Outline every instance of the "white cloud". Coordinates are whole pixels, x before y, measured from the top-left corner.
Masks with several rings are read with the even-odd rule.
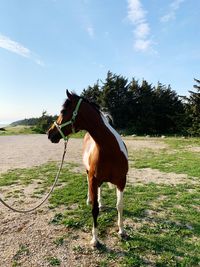
[[[128,18],[133,24],[142,23],[145,18],[146,11],[144,11],[140,2],[140,0],[128,0]]]
[[[135,50],[138,51],[142,51],[144,52],[149,50],[150,48],[151,50],[152,42],[152,41],[148,39],[144,40],[146,39],[137,39],[136,41],[135,39],[134,46]]]
[[[1,34],[0,35],[0,47],[9,51],[17,54],[24,57],[30,57],[30,53],[31,54],[30,50],[19,43],[12,40],[8,37]]]
[[[27,48],[21,44],[17,42],[12,40],[8,37],[4,35],[0,34],[0,48],[2,48],[8,50],[10,52],[20,55],[20,56],[34,60],[35,63],[41,66],[44,66],[44,64],[41,60],[37,59],[31,51]]]
[[[127,0],[128,4],[128,12],[127,17],[134,27],[134,42],[133,46],[136,51],[147,52],[145,51],[152,50],[152,42],[149,38],[150,31],[150,27],[147,21],[146,16],[147,11],[145,10],[144,9],[140,0]]]
[[[141,38],[145,38],[149,35],[150,31],[150,27],[149,27],[148,23],[141,23],[137,25],[134,31],[136,37]]]
[[[170,5],[171,8],[175,10],[177,10],[180,6],[181,3],[185,1],[186,0],[174,0]]]
[[[176,12],[180,7],[181,3],[182,3],[186,0],[173,0],[173,2],[171,3],[169,7],[169,11],[164,15],[162,16],[160,20],[162,21],[160,22],[167,22],[175,18],[176,16]]]

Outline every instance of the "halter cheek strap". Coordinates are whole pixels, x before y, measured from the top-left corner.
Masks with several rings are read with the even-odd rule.
[[[76,106],[74,112],[73,110],[73,114],[71,120],[68,121],[60,125],[57,124],[57,122],[54,122],[54,124],[58,130],[62,137],[65,141],[68,139],[68,136],[65,136],[62,130],[62,128],[66,126],[71,124],[72,126],[72,133],[75,133],[74,123],[76,119],[76,117],[78,113],[82,99],[80,98]]]
[[[62,125],[58,125],[57,122],[54,122],[54,124],[61,135],[65,142],[66,140],[67,142],[68,137],[66,137],[62,131],[60,126]]]

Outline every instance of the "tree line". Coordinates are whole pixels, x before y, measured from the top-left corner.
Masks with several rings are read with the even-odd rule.
[[[115,128],[127,134],[136,134],[141,135],[145,134],[158,135],[171,135],[175,134],[184,135],[200,136],[200,80],[194,79],[196,83],[194,86],[195,91],[189,91],[189,96],[180,96],[172,89],[170,85],[165,85],[159,82],[156,86],[154,86],[144,79],[141,83],[133,77],[130,82],[125,76],[115,74],[109,71],[107,74],[105,81],[97,82],[93,85],[83,90],[82,95],[89,100],[94,102],[102,107],[103,110],[109,112],[113,119],[113,123]]]
[[[31,127],[33,131],[33,132],[38,133],[42,133],[40,134],[46,133],[46,132],[52,123],[56,120],[57,116],[58,115],[54,115],[54,116],[48,114],[47,111],[43,111],[41,116],[37,118],[33,118],[25,119],[17,121],[14,122],[9,125],[13,126],[22,125],[28,126],[32,126]]]
[[[91,85],[84,89],[81,95],[91,101],[99,105],[103,111],[107,112],[112,116],[113,122],[113,126],[119,131],[124,134],[149,135],[159,136],[160,135],[181,135],[200,136],[200,80],[194,79],[195,84],[193,87],[194,90],[189,90],[189,96],[179,96],[176,91],[172,90],[171,85],[165,85],[159,82],[156,86],[154,86],[144,79],[141,83],[133,77],[130,81],[125,77],[108,71],[105,81],[97,81],[92,87]],[[20,124],[33,126],[36,132],[42,133],[46,131],[50,125],[56,118],[55,116],[48,115],[45,110],[40,118],[33,118],[15,122],[12,125]]]

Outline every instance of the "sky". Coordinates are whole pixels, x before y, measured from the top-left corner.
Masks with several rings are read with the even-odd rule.
[[[104,81],[108,71],[125,76],[130,79],[133,77],[141,81],[145,79],[154,85],[158,82],[169,85],[180,95],[188,95],[188,90],[192,90],[194,82],[193,78],[200,79],[200,39],[199,20],[200,0],[194,0],[64,0],[0,0],[0,124],[9,123],[21,119],[40,116],[44,110],[52,115],[59,114],[62,104],[66,97],[65,93],[66,88],[79,94],[89,85],[93,85],[98,79]]]

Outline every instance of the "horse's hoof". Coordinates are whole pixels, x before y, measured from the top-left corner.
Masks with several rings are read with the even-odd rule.
[[[96,239],[92,239],[90,243],[93,248],[97,248],[99,245],[100,244],[98,240]]]
[[[124,231],[119,231],[118,234],[121,240],[122,239],[127,239],[128,236],[127,235],[125,231],[123,230]]]

